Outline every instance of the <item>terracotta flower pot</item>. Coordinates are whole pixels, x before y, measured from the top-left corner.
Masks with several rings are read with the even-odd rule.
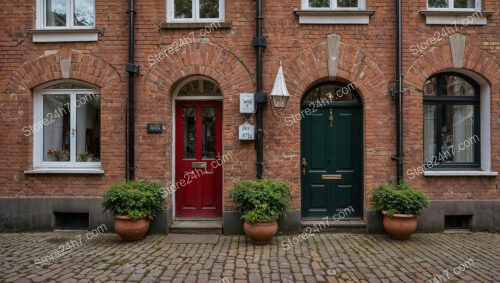
[[[255,244],[261,245],[269,243],[277,232],[278,230],[278,226],[277,219],[273,221],[263,221],[251,222],[245,221],[244,226],[244,230],[250,241]]]
[[[383,221],[383,225],[385,229],[390,236],[394,238],[400,239],[404,239],[408,238],[411,234],[415,232],[417,227],[417,214],[395,214],[391,217],[387,216],[387,211],[381,211],[384,216]]]
[[[132,241],[141,239],[145,236],[149,229],[150,224],[150,220],[147,218],[141,218],[133,220],[130,216],[115,216],[115,222],[114,227],[117,234],[125,240]]]

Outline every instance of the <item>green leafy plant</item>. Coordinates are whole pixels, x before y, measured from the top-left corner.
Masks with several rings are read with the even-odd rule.
[[[59,149],[49,149],[47,153],[48,157],[53,161],[69,161],[70,157],[70,152],[63,148]]]
[[[415,214],[420,215],[423,208],[427,207],[429,203],[427,197],[421,192],[413,188],[412,185],[406,182],[403,182],[397,185],[381,184],[372,192],[372,202],[374,205],[374,212],[378,212],[383,210],[387,212],[387,216],[391,217],[395,214]]]
[[[290,184],[284,181],[268,179],[262,180],[248,180],[237,184],[233,190],[231,190],[230,195],[233,199],[235,204],[235,208],[242,213],[242,218],[250,222],[265,221],[269,221],[276,220],[283,212],[287,210],[291,197],[290,188]]]
[[[90,160],[91,162],[94,157],[94,155],[92,153],[88,152],[81,152],[79,155],[80,161],[85,162],[89,161]]]
[[[109,211],[115,215],[126,215],[134,219],[146,217],[152,220],[163,207],[165,202],[165,197],[163,188],[159,183],[142,181],[135,181],[133,182],[125,182],[114,184],[106,191],[103,197],[103,205],[104,209]]]

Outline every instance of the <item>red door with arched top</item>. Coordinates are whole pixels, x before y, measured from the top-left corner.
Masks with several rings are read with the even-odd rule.
[[[175,186],[176,217],[222,217],[222,162],[221,158],[222,148],[222,106],[220,101],[178,101],[176,105],[176,131]]]

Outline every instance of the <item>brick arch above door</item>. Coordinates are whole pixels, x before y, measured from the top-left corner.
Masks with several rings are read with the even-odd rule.
[[[144,78],[147,90],[153,92],[163,95],[167,93],[172,96],[174,91],[173,87],[178,82],[189,76],[196,75],[202,75],[210,78],[218,83],[224,96],[231,95],[237,95],[241,92],[254,92],[254,79],[247,67],[238,59],[236,55],[221,47],[212,43],[204,43],[196,42],[188,46],[181,48],[176,52],[162,60],[156,62],[151,68]]]
[[[338,57],[337,73],[335,77],[329,77],[328,62],[328,48],[327,39],[300,51],[297,55],[288,65],[285,71],[285,75],[290,92],[292,96],[302,97],[306,90],[318,82],[328,78],[333,81],[338,80],[350,83],[355,83],[358,91],[362,97],[363,102],[379,101],[381,95],[387,95],[386,87],[388,82],[382,69],[371,57],[369,53],[348,43],[340,43],[338,46]],[[389,99],[385,102],[389,103]]]

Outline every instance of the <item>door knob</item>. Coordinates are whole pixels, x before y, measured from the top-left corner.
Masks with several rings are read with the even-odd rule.
[[[306,173],[306,166],[308,165],[306,159],[307,158],[302,158],[302,163],[301,161],[302,167],[302,175],[304,175],[305,177]]]

